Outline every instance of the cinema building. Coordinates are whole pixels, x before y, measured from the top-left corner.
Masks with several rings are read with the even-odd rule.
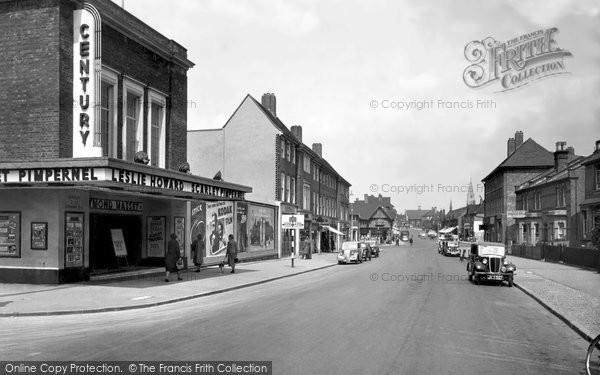
[[[16,1],[0,0],[0,103],[0,282],[57,283],[88,279],[92,275],[126,269],[162,266],[169,233],[176,233],[185,259],[189,262],[191,240],[199,234],[206,240],[207,255],[217,257],[223,250],[224,228],[237,229],[237,221],[233,219],[234,205],[244,204],[245,194],[253,191],[249,187],[195,175],[186,162],[187,128],[187,71],[194,65],[187,57],[187,49],[160,34],[111,1],[105,0],[70,0]]]

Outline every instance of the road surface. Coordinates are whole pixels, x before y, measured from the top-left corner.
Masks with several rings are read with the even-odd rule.
[[[385,248],[380,258],[361,264],[342,265],[231,292],[153,308],[106,313],[41,317],[0,318],[0,355],[7,360],[202,360],[273,361],[274,374],[580,374],[588,344],[563,323],[518,289],[493,285],[475,285],[467,280],[464,261],[439,255],[432,240],[415,239],[415,245]]]

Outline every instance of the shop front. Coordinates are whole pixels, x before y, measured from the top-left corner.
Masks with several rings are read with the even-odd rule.
[[[234,204],[244,204],[244,195],[252,188],[204,178],[184,173],[108,158],[90,158],[35,162],[1,163],[0,169],[0,282],[45,283],[51,284],[84,280],[93,275],[110,273],[144,267],[163,266],[167,242],[171,233],[176,233],[182,256],[191,263],[189,250],[199,223],[191,221],[199,216],[196,205],[200,201],[206,218],[211,218],[211,224],[204,227],[206,240],[214,233],[221,233],[220,240],[242,226],[234,224]],[[212,245],[207,256],[221,257],[223,253],[222,245],[214,252]],[[213,229],[215,223],[222,223],[217,230]]]

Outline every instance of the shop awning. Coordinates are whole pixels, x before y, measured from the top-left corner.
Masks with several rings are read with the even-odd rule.
[[[592,198],[589,198],[584,200],[581,204],[581,206],[595,205],[600,204],[600,197],[596,197]]]
[[[439,231],[439,232],[444,234],[449,233],[455,230],[458,227],[448,227],[450,228],[445,228]]]
[[[337,230],[330,226],[325,225],[322,227],[332,232],[333,233],[340,235],[345,236],[345,234]]]

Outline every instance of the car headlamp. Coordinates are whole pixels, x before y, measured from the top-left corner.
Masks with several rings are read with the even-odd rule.
[[[487,264],[488,262],[487,258],[484,258],[482,261],[483,264]]]

